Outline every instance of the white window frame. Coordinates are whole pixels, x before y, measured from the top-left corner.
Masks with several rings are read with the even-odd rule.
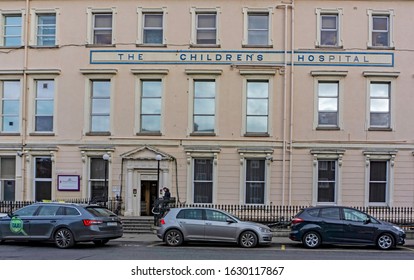
[[[316,8],[315,12],[316,14],[316,23],[317,33],[316,31],[317,36],[315,44],[316,47],[331,48],[343,48],[342,29],[343,23],[342,25],[343,19],[343,10],[342,8],[330,9]],[[337,45],[322,45],[321,42],[322,20],[322,16],[324,16],[325,15],[336,15],[337,17]]]
[[[116,38],[115,34],[116,26],[116,19],[117,9],[113,7],[114,8],[104,8],[100,9],[92,8],[87,8],[87,36],[86,41],[88,45],[103,47],[108,46],[112,46],[116,44]],[[110,45],[104,44],[95,44],[94,41],[94,15],[97,14],[105,14],[108,13],[112,14],[112,42]]]
[[[186,156],[187,164],[187,196],[186,201],[189,201],[190,203],[194,203],[194,187],[193,183],[194,173],[194,159],[200,159],[204,158],[213,160],[213,168],[212,173],[213,171],[212,194],[212,203],[207,204],[216,204],[218,197],[218,192],[217,188],[218,184],[218,158],[220,151],[220,149],[216,147],[185,147]]]
[[[394,167],[395,163],[395,159],[397,152],[395,151],[383,151],[385,152],[377,151],[364,151],[363,153],[365,157],[365,206],[384,206],[393,207],[394,179],[394,174],[395,172]],[[371,161],[382,161],[387,162],[387,172],[386,195],[384,203],[380,202],[369,202],[370,180],[370,165]]]
[[[238,149],[240,160],[240,180],[239,178],[240,186],[240,190],[239,203],[242,205],[270,205],[270,187],[272,170],[273,154],[273,149],[265,149],[261,150],[249,149]],[[265,167],[264,200],[264,204],[256,204],[246,203],[246,160],[256,160],[254,159],[261,160],[265,160]]]
[[[167,9],[166,7],[160,8],[148,8],[138,7],[137,10],[138,26],[138,30],[136,44],[139,45],[152,46],[150,45],[158,46],[162,45],[166,45],[167,40],[166,37],[166,25]],[[162,14],[163,21],[162,24],[162,38],[162,43],[160,44],[152,44],[144,43],[144,15],[146,14]]]
[[[32,158],[33,166],[32,165],[33,171],[33,180],[32,191],[33,191],[32,195],[32,199],[36,201],[36,182],[50,182],[51,192],[51,199],[54,199],[55,195],[54,181],[55,182],[56,182],[54,173],[54,152],[50,152],[49,154],[38,152],[40,153],[36,153],[32,154]],[[51,169],[52,167],[51,174],[51,178],[37,178],[36,175],[36,159],[38,159],[39,158],[50,158],[51,162]]]
[[[241,136],[264,136],[264,137],[273,135],[274,116],[274,112],[276,112],[276,108],[274,102],[275,80],[276,70],[240,70],[240,73],[243,77],[242,100],[242,123]],[[249,81],[268,81],[268,124],[267,133],[252,133],[247,131],[247,85]]]
[[[168,69],[156,69],[152,70],[138,69],[132,69],[131,72],[135,77],[135,104],[134,125],[134,130],[136,135],[149,135],[147,134],[155,135],[152,133],[145,133],[141,132],[141,107],[142,85],[142,81],[151,80],[161,80],[162,85],[161,108],[161,115],[160,132],[155,134],[156,135],[163,135],[164,130],[165,114],[165,103],[166,89],[168,88],[166,84],[167,80]]]
[[[311,74],[314,78],[314,113],[313,126],[314,130],[336,130],[344,128],[343,119],[343,109],[344,97],[343,99],[344,91],[345,79],[349,71],[311,71]],[[319,122],[319,82],[338,82],[338,88],[338,121],[337,126],[327,125],[320,125]]]
[[[111,135],[111,132],[114,127],[114,108],[113,95],[115,91],[115,78],[117,73],[117,69],[103,69],[99,70],[89,69],[81,69],[81,73],[85,76],[85,81],[84,118],[84,135]],[[110,114],[109,132],[97,132],[91,131],[91,109],[92,101],[91,103],[92,85],[92,81],[98,81],[101,80],[108,80],[110,83]]]
[[[32,47],[43,47],[47,48],[54,47],[59,47],[60,42],[59,37],[59,31],[60,13],[60,9],[56,8],[57,9],[31,9],[30,14],[30,19],[32,23],[30,27],[30,32],[29,45]],[[37,38],[38,36],[37,32],[38,28],[38,16],[43,14],[55,14],[56,19],[55,32],[55,45],[39,45],[38,42]]]
[[[367,95],[366,104],[366,130],[388,130],[392,131],[395,130],[395,115],[396,107],[395,109],[396,99],[396,79],[399,75],[399,72],[389,72],[383,71],[379,72],[375,71],[366,71],[362,73],[366,79]],[[389,92],[390,96],[389,97],[390,122],[389,127],[371,126],[370,121],[370,99],[371,101],[370,87],[371,83],[377,83],[375,82],[382,83],[390,83]]]
[[[20,10],[10,11],[0,10],[0,45],[1,47],[10,48],[18,48],[24,45],[24,29],[25,15],[24,11]],[[20,16],[21,20],[21,26],[20,43],[19,45],[11,46],[6,46],[5,43],[5,35],[6,37],[5,30],[5,26],[6,28],[5,21],[5,17],[9,17],[7,16]]]
[[[4,187],[5,181],[13,181],[14,183],[14,193],[15,191],[14,199],[11,201],[16,201],[18,197],[18,187],[16,178],[18,177],[18,172],[19,172],[17,164],[18,160],[15,154],[14,155],[0,154],[0,169],[1,171],[1,160],[4,159],[14,159],[15,170],[14,177],[10,177],[10,178],[3,177],[3,173],[2,175],[0,171],[0,200],[0,201],[4,201]]]
[[[193,46],[219,47],[220,47],[221,43],[220,36],[220,25],[221,19],[220,21],[221,8],[218,7],[214,8],[201,8],[192,7],[190,8],[191,22],[191,26],[192,26],[191,30],[190,45]],[[216,16],[216,43],[214,44],[198,44],[197,41],[197,14],[215,14]]]
[[[340,205],[342,202],[342,187],[341,189],[342,181],[342,168],[343,156],[346,150],[310,150],[313,157],[313,175],[312,198],[312,205]],[[335,193],[335,197],[333,202],[318,202],[318,186],[319,178],[318,173],[319,161],[335,161],[336,163]]]
[[[395,15],[394,10],[390,9],[391,10],[376,10],[370,9],[367,11],[368,19],[368,39],[367,46],[368,48],[379,49],[394,49],[395,47],[394,36],[394,19]],[[373,17],[375,16],[383,16],[388,17],[389,23],[388,28],[389,28],[388,32],[389,40],[389,46],[374,46],[373,43],[372,33],[373,31]]]
[[[243,7],[242,11],[243,15],[243,33],[242,46],[245,47],[270,48],[273,47],[273,21],[274,7],[262,8],[253,8]],[[267,44],[266,44],[255,45],[249,44],[248,37],[248,31],[249,15],[252,14],[268,14],[268,21],[269,19],[268,27],[269,25],[268,34],[268,40]]]
[[[209,136],[218,134],[219,130],[218,122],[219,118],[219,112],[218,108],[219,108],[218,104],[219,98],[218,99],[220,84],[220,77],[222,74],[222,70],[218,69],[204,70],[198,70],[186,69],[185,72],[188,76],[189,86],[188,105],[189,103],[188,114],[188,118],[187,135],[207,135]],[[215,90],[216,88],[215,97],[215,117],[214,132],[210,133],[194,132],[194,120],[193,122],[194,115],[194,83],[199,80],[201,81],[206,80],[215,80]]]
[[[21,78],[14,75],[4,75],[6,76],[0,75],[0,100],[1,98],[0,107],[0,134],[5,135],[11,134],[15,134],[20,135],[22,128],[22,110],[23,86],[23,82]],[[3,104],[4,82],[10,82],[8,81],[15,82],[19,82],[20,84],[19,108],[19,118],[18,122],[19,128],[17,131],[3,131],[2,126],[3,118],[3,114],[2,112],[3,108]]]

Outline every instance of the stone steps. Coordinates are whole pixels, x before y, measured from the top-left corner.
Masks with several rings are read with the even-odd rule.
[[[153,217],[121,217],[123,225],[124,231],[124,233],[133,233],[137,234],[154,233],[154,221]]]

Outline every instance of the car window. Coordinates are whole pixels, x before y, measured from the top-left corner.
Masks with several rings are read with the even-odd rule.
[[[211,210],[206,210],[206,218],[207,220],[214,221],[227,222],[228,218],[229,219],[231,218],[229,216],[217,211]]]
[[[32,205],[20,209],[14,212],[13,215],[18,216],[33,216],[36,211],[37,210],[39,206],[37,205]]]
[[[177,215],[177,218],[180,219],[187,219],[202,220],[202,210],[200,209],[183,209],[185,210],[181,210]]]
[[[345,220],[349,221],[364,222],[369,218],[366,214],[356,210],[350,209],[344,209],[344,216]]]
[[[340,218],[340,213],[339,208],[322,208],[319,213],[319,217],[328,219],[332,219],[339,220]]]
[[[319,215],[319,209],[310,209],[308,211],[307,209],[307,213],[311,216],[316,217]]]
[[[41,206],[38,213],[37,212],[37,216],[55,216],[57,211],[59,208],[59,206],[53,205],[48,206],[42,205],[44,206]]]
[[[101,207],[86,207],[85,209],[90,213],[95,216],[98,217],[107,217],[116,216],[116,214],[105,208]]]
[[[56,214],[57,215],[73,216],[77,216],[81,214],[79,212],[76,208],[72,207],[61,206],[58,210]]]

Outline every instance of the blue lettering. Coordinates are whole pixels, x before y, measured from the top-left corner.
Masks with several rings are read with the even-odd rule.
[[[119,58],[119,60],[122,60],[123,56],[123,54],[118,54]]]
[[[195,54],[191,54],[190,56],[190,60],[197,60],[197,55]]]
[[[128,54],[128,60],[134,60],[135,57],[134,54]]]
[[[232,55],[230,54],[226,54],[226,59],[227,61],[231,61],[232,59]]]
[[[354,61],[355,62],[359,62],[359,60],[358,56],[355,56]]]
[[[220,54],[216,54],[216,61],[220,61],[222,59],[222,55]]]
[[[242,60],[242,55],[241,54],[237,54],[237,60],[240,61]]]
[[[143,54],[138,54],[138,60],[143,60]]]
[[[350,61],[351,56],[349,55],[344,56],[346,57],[347,61],[347,62],[351,62]]]
[[[304,61],[304,55],[298,55],[298,61]]]
[[[312,62],[313,60],[314,62],[315,57],[313,55],[309,55],[308,58],[308,60]]]
[[[325,56],[324,55],[320,55],[319,58],[319,62],[324,62],[325,60]]]
[[[180,56],[180,60],[186,60],[187,59],[186,54],[181,54]]]
[[[257,59],[258,61],[262,61],[264,58],[262,54],[258,54],[260,55],[257,55]]]
[[[210,61],[212,60],[209,53],[208,55],[207,53],[207,60]]]
[[[365,55],[364,58],[364,62],[368,63],[369,61]]]
[[[330,55],[329,58],[329,62],[334,61],[335,60],[335,56],[334,55]]]
[[[253,55],[251,54],[247,54],[246,57],[246,61],[252,61],[253,59]]]

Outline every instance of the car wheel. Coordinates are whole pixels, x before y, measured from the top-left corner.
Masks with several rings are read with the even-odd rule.
[[[103,246],[109,242],[109,240],[96,240],[92,242],[97,246]]]
[[[244,248],[251,248],[256,246],[258,241],[258,239],[255,233],[251,231],[245,231],[240,235],[239,242],[240,246]]]
[[[183,237],[182,233],[179,230],[173,229],[167,232],[165,236],[165,241],[168,245],[173,246],[180,246],[183,242]]]
[[[320,246],[321,242],[321,238],[319,234],[315,232],[307,232],[303,237],[302,242],[305,247],[310,248],[316,248]]]
[[[387,250],[394,246],[394,239],[392,235],[388,233],[384,233],[380,235],[377,240],[377,246],[378,248],[383,250]]]
[[[54,236],[54,240],[57,247],[60,248],[65,249],[74,246],[75,242],[74,237],[71,231],[67,228],[61,228],[57,230]]]

